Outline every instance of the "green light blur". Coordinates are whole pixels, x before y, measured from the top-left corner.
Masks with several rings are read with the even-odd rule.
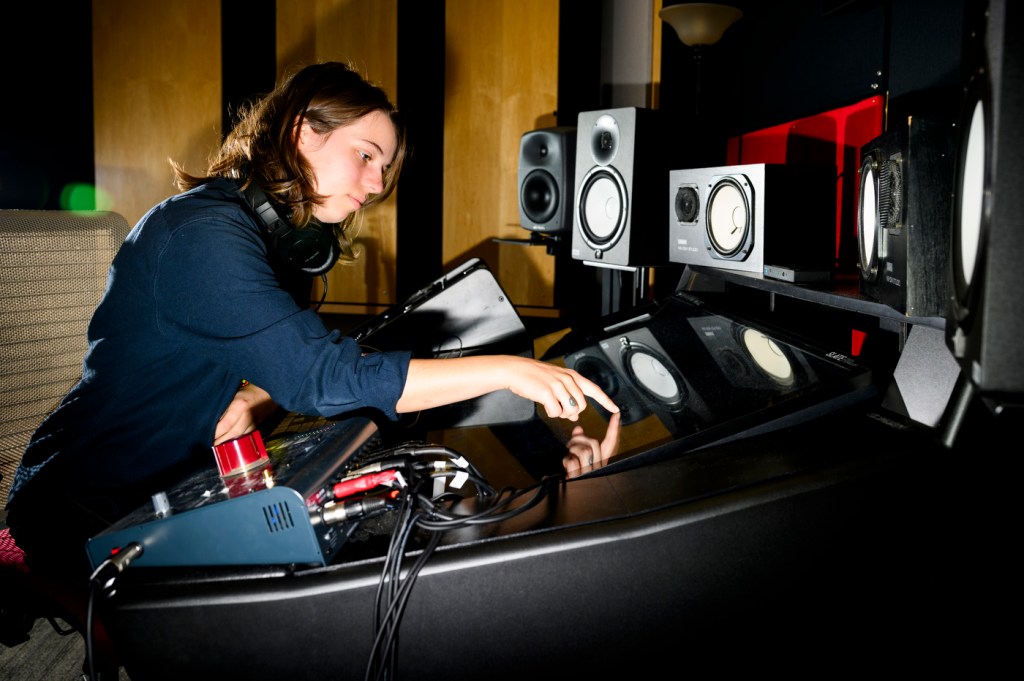
[[[96,188],[94,185],[82,183],[70,183],[63,188],[60,197],[60,206],[62,210],[75,210],[79,211],[96,210],[112,210],[113,200],[109,193]]]

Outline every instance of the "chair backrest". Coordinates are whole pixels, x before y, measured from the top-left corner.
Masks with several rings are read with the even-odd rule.
[[[0,510],[5,506],[11,481],[33,431],[81,376],[88,322],[104,291],[110,262],[130,230],[124,216],[108,211],[0,210],[0,477]]]

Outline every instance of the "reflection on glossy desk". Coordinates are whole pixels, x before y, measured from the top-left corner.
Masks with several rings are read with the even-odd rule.
[[[540,358],[572,368],[601,386],[621,410],[621,431],[617,452],[578,471],[585,475],[605,474],[707,446],[798,423],[818,415],[873,399],[877,394],[870,369],[834,349],[820,347],[714,308],[693,295],[682,293],[638,310],[635,316],[601,328],[569,331]],[[609,412],[592,400],[577,422],[549,418],[539,409],[524,409],[525,400],[510,393],[503,396],[509,411],[530,415],[526,418],[474,428],[445,428],[444,421],[419,420],[390,434],[392,438],[419,437],[449,446],[470,456],[489,458],[499,451],[516,459],[525,471],[508,483],[521,484],[562,472],[566,443],[577,425],[589,436],[601,440],[608,429]]]

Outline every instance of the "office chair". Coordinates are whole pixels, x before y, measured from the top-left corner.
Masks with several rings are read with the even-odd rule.
[[[124,216],[106,211],[6,210],[0,210],[0,508],[5,506],[13,476],[33,431],[81,376],[88,322],[104,291],[110,262],[130,230]],[[0,640],[8,646],[26,640],[35,620],[44,616],[61,635],[84,631],[86,601],[32,573],[24,561],[24,555],[3,526],[0,533]],[[107,655],[105,633],[99,632],[97,657]]]

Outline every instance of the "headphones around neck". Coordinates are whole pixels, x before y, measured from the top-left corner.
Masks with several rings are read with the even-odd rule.
[[[279,212],[278,208],[254,181],[242,192],[247,203],[254,211],[266,229],[268,241],[280,257],[290,265],[307,274],[317,276],[324,274],[334,266],[338,259],[341,250],[335,235],[330,227],[314,220],[306,228],[297,228]]]

